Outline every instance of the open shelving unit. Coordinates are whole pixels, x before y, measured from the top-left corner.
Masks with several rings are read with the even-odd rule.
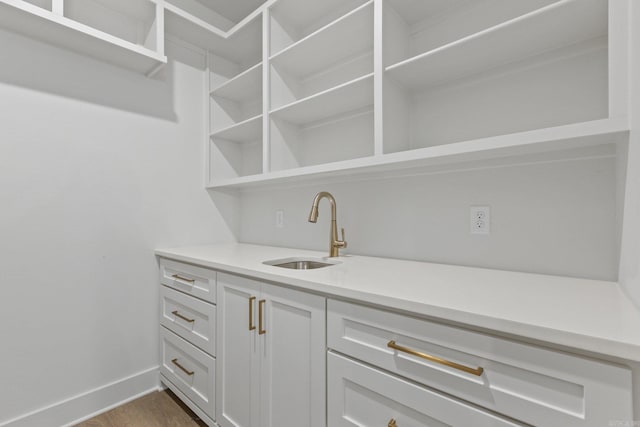
[[[257,9],[243,17],[224,16],[201,0],[0,0],[0,25],[67,48],[149,75],[165,63],[164,35],[176,37],[206,53],[208,114],[206,187],[219,189],[276,184],[313,177],[323,179],[341,174],[439,167],[478,160],[506,159],[524,156],[548,156],[573,150],[578,157],[588,147],[624,145],[628,126],[628,27],[620,24],[629,13],[629,0],[422,0],[256,0]]]
[[[236,99],[246,100],[262,84],[262,112],[213,132],[213,136],[246,145],[248,140],[263,147],[235,155],[253,158],[253,169],[234,168],[241,173],[218,173],[218,167],[209,167],[208,188],[241,188],[280,184],[299,179],[324,179],[345,174],[387,173],[393,171],[450,167],[467,162],[487,162],[529,157],[584,156],[610,152],[626,142],[629,127],[626,116],[626,71],[616,65],[625,63],[625,49],[611,49],[611,39],[624,40],[626,28],[609,28],[610,16],[626,14],[626,0],[533,0],[525,2],[506,0],[369,0],[338,1],[278,0],[263,5],[262,61],[251,68],[239,68],[240,74],[213,90],[212,98],[233,98],[226,90],[237,85]]]

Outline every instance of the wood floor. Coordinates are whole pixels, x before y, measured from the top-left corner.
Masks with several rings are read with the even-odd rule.
[[[172,393],[168,391],[155,392],[147,395],[88,420],[76,425],[76,427],[207,427],[202,421]]]

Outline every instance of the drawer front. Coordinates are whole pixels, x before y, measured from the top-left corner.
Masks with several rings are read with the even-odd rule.
[[[161,286],[161,314],[160,323],[173,332],[210,354],[215,356],[216,306],[174,290],[165,286]]]
[[[605,425],[612,419],[632,419],[631,373],[629,369],[582,357],[541,348],[437,323],[344,302],[328,300],[328,347],[340,352],[492,410],[534,425],[590,426]],[[484,369],[480,374],[465,371],[463,367]],[[428,360],[427,356],[435,356],[440,361]],[[446,365],[441,362],[452,362],[457,365]]]
[[[167,259],[160,259],[160,280],[162,284],[186,293],[212,303],[216,303],[216,271]]]
[[[213,419],[215,412],[215,359],[161,326],[161,373],[170,381],[196,405]]]
[[[405,427],[444,426],[477,427],[513,427],[522,425],[505,419],[441,394],[363,364],[329,352],[328,359],[328,409],[329,427],[374,426]]]

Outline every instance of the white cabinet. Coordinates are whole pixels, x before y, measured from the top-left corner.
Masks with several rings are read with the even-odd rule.
[[[328,364],[331,375],[328,383],[329,427],[365,427],[374,426],[405,427],[443,426],[502,427],[514,427],[523,425],[483,410],[435,391],[419,386],[404,379],[336,354],[328,353]]]
[[[218,273],[218,316],[217,403],[217,423],[223,427],[325,427],[325,359],[326,355],[325,336],[325,301],[323,297],[263,283],[243,277]]]
[[[393,427],[444,426],[548,426],[591,427],[604,425],[611,420],[633,419],[632,374],[628,367],[441,323],[420,317],[357,304],[302,291],[287,285],[274,284],[176,261],[161,259],[161,315],[162,381],[210,425],[225,427],[327,427],[388,425]]]
[[[215,303],[216,299],[216,271],[167,259],[160,259],[160,342],[161,364],[160,371],[162,383],[170,389],[208,425],[214,426],[215,409],[216,359],[216,332],[217,312]]]
[[[631,371],[627,368],[595,360],[407,316],[330,299],[327,305],[328,348],[380,368],[395,375],[443,392],[448,395],[531,425],[579,427],[606,425],[610,419],[632,419]],[[398,382],[369,368],[372,377],[379,378],[380,382],[364,380],[366,369],[359,363],[337,362],[329,365],[329,413],[335,415],[329,420],[342,419],[335,413],[348,414],[353,408],[342,408],[343,402],[358,401],[374,392],[386,396],[382,403],[393,406],[390,402],[401,397],[411,403],[415,393],[427,396],[433,401],[442,400],[442,404],[432,403],[440,410],[445,407],[443,398],[435,397],[418,387],[400,386]],[[486,424],[484,412],[468,416],[477,417],[477,422],[459,421],[451,422],[446,410],[438,419],[448,425],[504,425],[499,423]],[[394,383],[398,387],[413,391],[411,396],[384,395],[386,389],[381,383]],[[449,404],[449,411],[467,413],[453,404]],[[330,395],[339,391],[345,398]],[[355,382],[353,387],[345,385],[345,381]],[[398,422],[398,426],[415,424]],[[341,421],[338,425],[350,425]]]

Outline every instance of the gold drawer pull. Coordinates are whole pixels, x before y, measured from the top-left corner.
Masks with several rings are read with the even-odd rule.
[[[177,361],[178,359],[176,358],[174,359],[172,359],[172,363],[185,373],[190,376],[192,376],[194,375],[194,371],[190,371],[188,370],[179,363]]]
[[[390,340],[387,345],[390,348],[409,354],[440,364],[459,370],[478,376],[481,376],[484,370],[482,367],[472,368],[444,359],[424,353],[405,347],[396,344],[395,340]]]
[[[266,300],[260,300],[258,305],[259,311],[258,315],[259,319],[259,335],[267,334],[266,333],[266,329],[264,329],[263,322],[264,309],[264,305],[266,302]]]
[[[256,328],[253,322],[254,318],[253,308],[256,298],[257,297],[253,296],[249,298],[249,330],[251,331],[256,329]]]
[[[191,323],[195,322],[195,319],[190,319],[182,315],[176,310],[174,311],[172,311],[172,313],[173,315],[182,319],[186,321],[187,322]]]
[[[186,282],[191,283],[191,284],[195,283],[195,279],[189,279],[181,276],[177,274],[175,274],[171,276],[172,278]]]
[[[392,418],[389,422],[388,425],[388,427],[398,427],[396,420]]]

